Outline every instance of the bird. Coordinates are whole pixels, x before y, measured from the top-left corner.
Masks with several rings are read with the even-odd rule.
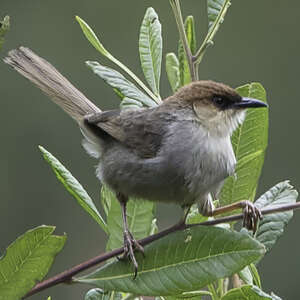
[[[28,48],[22,46],[9,52],[4,61],[38,87],[77,122],[84,138],[83,145],[88,153],[100,161],[95,172],[100,181],[114,191],[121,206],[123,221],[124,248],[123,257],[128,257],[133,262],[135,277],[139,266],[134,254],[136,250],[144,253],[143,247],[135,240],[128,227],[126,205],[130,197],[145,199],[150,201],[180,204],[185,212],[181,222],[185,222],[189,208],[196,203],[201,214],[205,216],[215,216],[239,208],[243,209],[244,217],[243,225],[255,232],[258,220],[263,215],[254,204],[247,200],[214,209],[213,200],[217,198],[225,179],[235,173],[236,160],[231,141],[231,136],[235,129],[244,121],[247,108],[266,108],[267,104],[259,100],[240,96],[237,91],[227,85],[209,80],[194,81],[182,87],[155,107],[147,108],[103,111],[99,108],[76,88],[47,61]]]

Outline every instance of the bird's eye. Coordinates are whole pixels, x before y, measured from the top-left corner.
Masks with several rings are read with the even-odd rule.
[[[222,105],[226,104],[226,102],[224,98],[220,96],[214,96],[212,100],[213,100],[214,103],[218,106],[224,106]]]

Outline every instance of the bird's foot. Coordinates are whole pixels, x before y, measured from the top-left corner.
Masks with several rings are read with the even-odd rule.
[[[257,229],[258,221],[263,217],[261,212],[253,203],[249,201],[245,201],[243,204],[244,208],[243,209],[243,226],[254,233],[255,233]]]
[[[124,231],[124,252],[122,256],[118,259],[123,260],[129,258],[133,264],[134,268],[134,279],[136,278],[138,270],[138,265],[134,252],[136,250],[140,252],[145,256],[144,252],[144,248],[133,238],[132,234],[128,231]]]

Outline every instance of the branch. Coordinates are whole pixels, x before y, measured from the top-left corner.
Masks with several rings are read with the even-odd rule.
[[[197,77],[195,73],[195,68],[193,62],[193,56],[191,50],[189,46],[188,41],[185,30],[185,28],[181,11],[179,0],[170,0],[170,4],[172,8],[174,14],[178,29],[180,38],[182,42],[185,54],[187,59],[192,81],[195,81]]]
[[[90,259],[65,271],[39,283],[34,286],[23,298],[24,299],[41,291],[61,283],[72,283],[72,277],[79,273],[88,269],[98,264],[106,261],[123,253],[123,248],[119,248],[114,250],[100,255]],[[145,246],[168,235],[169,234],[178,231],[197,226],[210,226],[222,223],[226,223],[243,219],[243,214],[238,214],[236,215],[222,217],[217,219],[211,220],[196,224],[189,224],[179,223],[164,230],[158,233],[149,236],[145,238],[138,241],[139,245]],[[286,211],[300,208],[300,202],[294,204],[282,205],[274,207],[262,209],[261,211],[262,215],[264,215]]]

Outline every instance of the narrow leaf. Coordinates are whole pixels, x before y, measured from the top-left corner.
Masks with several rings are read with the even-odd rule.
[[[177,56],[173,53],[168,53],[166,56],[166,70],[169,82],[173,92],[176,92],[180,85],[180,79],[179,62]]]
[[[140,101],[133,99],[129,99],[131,98],[124,97],[121,102],[120,105],[120,106],[122,110],[127,109],[139,109],[143,107],[142,103]]]
[[[259,287],[249,285],[245,285],[240,288],[231,289],[231,290],[224,295],[221,299],[222,300],[272,300],[278,300],[278,298],[274,298],[274,297],[267,294],[258,288]]]
[[[207,0],[207,8],[208,20],[208,24],[209,32],[213,27],[213,26],[217,20],[219,15],[222,11],[226,2],[226,0]]]
[[[113,88],[117,95],[122,99],[127,98],[124,100],[128,101],[128,99],[134,100],[140,103],[140,106],[151,107],[157,106],[157,103],[145,94],[138,89],[135,85],[125,78],[122,74],[111,68],[102,65],[95,61],[87,61],[86,63],[89,68],[97,75]]]
[[[237,272],[247,265],[261,257],[265,253],[264,246],[246,234],[231,231],[216,227],[209,227],[201,226],[182,231],[173,233],[161,239],[156,241],[145,247],[145,258],[139,253],[136,254],[139,265],[139,270],[137,278],[133,281],[133,269],[131,263],[127,261],[119,261],[110,263],[90,274],[84,277],[75,280],[79,282],[92,284],[106,290],[116,290],[140,295],[159,296],[175,295],[184,292],[194,291],[208,284]]]
[[[110,55],[108,51],[103,46],[94,32],[86,22],[78,16],[75,17],[81,28],[85,36],[88,40],[102,55],[106,56],[106,57]]]
[[[9,30],[10,26],[10,18],[9,16],[5,16],[3,20],[1,21],[0,22],[0,51],[4,42],[4,37],[8,30]]]
[[[80,18],[81,17],[76,16],[76,20],[77,20],[84,34],[91,44],[104,56],[114,63],[124,71],[142,88],[155,102],[159,103],[161,102],[160,98],[159,98],[150,91],[147,87],[133,72],[117,59],[109,52],[106,50],[94,32],[86,22]]]
[[[146,201],[139,199],[130,199],[127,205],[127,213],[129,228],[135,239],[140,239],[145,237],[149,235],[152,229],[152,225],[154,206],[153,202]],[[123,225],[122,218],[121,209],[120,205],[113,192],[109,190],[109,188],[102,185],[101,194],[102,203],[105,203],[107,214],[107,225],[109,229],[109,238],[106,249],[110,250],[121,247],[123,244]]]
[[[253,201],[255,197],[258,180],[260,176],[264,160],[265,151],[267,147],[268,137],[268,109],[263,108],[257,109],[248,109],[245,120],[243,123],[234,133],[231,140],[237,161],[237,165],[235,171],[235,175],[227,178],[220,194],[220,201],[222,205],[230,204],[245,199]],[[258,99],[266,102],[266,94],[264,89],[260,83],[251,83],[238,88],[237,91],[241,96]]]
[[[63,184],[66,189],[77,201],[84,209],[101,227],[107,233],[107,227],[104,221],[90,197],[82,186],[64,166],[60,162],[57,158],[56,158],[49,152],[41,146],[39,146],[40,151],[42,152],[43,156],[46,161],[50,165],[59,181]]]
[[[238,274],[239,276],[245,284],[248,284],[253,285],[253,279],[252,274],[249,267],[250,266],[246,266],[245,268],[241,270]]]
[[[8,247],[6,252],[0,259],[0,300],[14,300],[21,299],[37,282],[42,280],[48,272],[53,262],[55,257],[62,249],[66,240],[66,236],[57,236],[52,234],[55,229],[53,226],[41,226],[26,232],[26,233],[21,236]]]
[[[186,85],[187,84],[191,82],[191,76],[188,63],[181,40],[179,40],[178,54],[179,60],[180,82],[180,86]],[[194,20],[193,16],[188,16],[185,21],[185,30],[189,46],[192,54],[195,54],[196,50],[196,44],[195,29]]]
[[[260,288],[262,287],[261,284],[261,282],[259,274],[257,269],[254,263],[253,263],[248,266],[250,271],[251,272],[254,284]]]
[[[207,0],[208,16],[208,28],[208,32],[196,55],[196,61],[199,65],[202,60],[206,51],[209,46],[214,44],[213,40],[221,24],[223,23],[225,15],[226,15],[227,11],[231,4],[230,0]]]
[[[141,64],[145,77],[153,92],[159,97],[159,87],[161,71],[162,51],[162,44],[161,25],[159,21],[158,16],[155,11],[151,6],[146,12],[140,29],[139,44],[139,51]]]
[[[194,20],[193,16],[188,16],[185,21],[185,29],[189,46],[191,50],[191,53],[194,54],[196,53],[197,47],[196,39],[195,28]]]
[[[256,239],[266,246],[268,252],[274,245],[280,236],[283,234],[284,228],[293,216],[293,211],[291,210],[289,211],[267,215],[260,221],[258,230],[256,234]],[[261,209],[274,207],[285,204],[291,204],[295,203],[298,196],[298,192],[290,185],[288,181],[283,182],[279,183],[273,187],[259,198],[255,203],[256,206]]]

